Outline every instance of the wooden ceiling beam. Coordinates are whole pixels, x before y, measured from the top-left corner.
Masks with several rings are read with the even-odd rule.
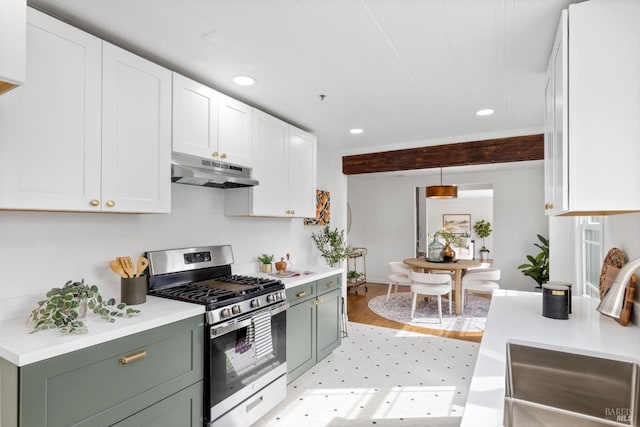
[[[435,168],[444,167],[489,164],[536,160],[544,159],[544,134],[539,134],[531,135],[431,146],[381,152],[343,156],[343,173],[347,175]]]

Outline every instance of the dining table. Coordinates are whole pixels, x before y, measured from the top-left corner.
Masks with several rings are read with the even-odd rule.
[[[410,258],[402,260],[404,263],[410,266],[415,270],[420,270],[431,271],[435,270],[442,271],[453,271],[454,275],[454,293],[455,311],[456,315],[460,315],[462,311],[462,300],[461,283],[462,277],[468,269],[480,267],[483,265],[481,261],[462,259],[458,259],[448,262],[434,261],[430,261],[425,258]]]

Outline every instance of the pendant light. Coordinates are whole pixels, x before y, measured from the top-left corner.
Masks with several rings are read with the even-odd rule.
[[[457,185],[442,185],[442,168],[440,168],[440,185],[428,186],[426,189],[426,197],[429,198],[440,199],[444,199],[457,198]]]

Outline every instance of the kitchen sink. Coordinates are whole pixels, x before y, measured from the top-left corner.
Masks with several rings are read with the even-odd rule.
[[[515,342],[507,342],[507,356],[504,417],[505,426],[521,427],[558,426],[566,427],[573,426],[638,426],[638,364],[634,362],[603,357]]]

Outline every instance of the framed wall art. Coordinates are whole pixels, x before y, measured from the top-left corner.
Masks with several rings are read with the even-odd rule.
[[[443,214],[443,229],[449,232],[460,235],[467,233],[470,233],[471,225],[471,214]]]
[[[316,190],[316,218],[304,218],[304,225],[328,225],[330,222],[330,192],[322,190]]]

